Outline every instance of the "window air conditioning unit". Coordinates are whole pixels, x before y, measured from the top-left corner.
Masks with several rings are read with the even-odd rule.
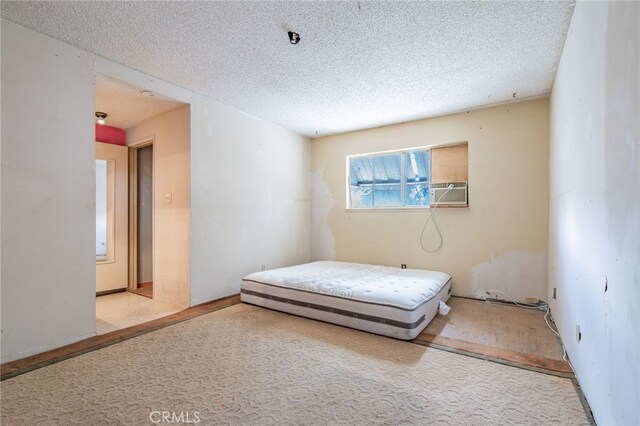
[[[468,182],[448,182],[446,183],[435,183],[430,185],[430,206],[433,207],[437,204],[438,206],[455,205],[465,206],[468,205]],[[452,186],[451,190],[448,188]]]

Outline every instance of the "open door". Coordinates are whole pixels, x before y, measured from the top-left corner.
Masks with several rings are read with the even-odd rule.
[[[96,289],[97,295],[105,294],[127,288],[128,278],[128,147],[96,142]]]
[[[153,298],[153,211],[154,207],[153,190],[153,138],[129,147],[129,221],[130,225],[129,232],[129,291],[145,297]]]

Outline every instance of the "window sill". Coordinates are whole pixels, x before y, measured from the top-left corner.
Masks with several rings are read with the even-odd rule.
[[[440,205],[436,207],[432,207],[430,208],[435,208],[442,209],[440,208],[447,209],[466,209],[470,207],[468,204],[464,204],[466,205]]]
[[[435,208],[440,209],[467,209],[471,206],[467,205],[440,205],[436,207],[395,207],[385,207],[363,208],[345,208],[346,212],[409,212],[423,212],[428,211]]]

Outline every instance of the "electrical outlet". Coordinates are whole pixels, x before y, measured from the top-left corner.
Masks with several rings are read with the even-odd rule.
[[[578,343],[581,341],[581,333],[580,326],[578,325],[576,325],[576,339]]]
[[[265,271],[266,270],[266,266],[265,264],[261,264],[261,271]]]
[[[555,301],[556,297],[556,289],[554,286],[553,290],[553,294],[552,297]]]
[[[401,264],[401,269],[406,269],[407,267],[407,265],[405,264]]]

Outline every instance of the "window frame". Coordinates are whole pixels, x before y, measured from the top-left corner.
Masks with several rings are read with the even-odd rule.
[[[431,151],[437,148],[451,147],[459,145],[465,145],[469,146],[469,140],[461,140],[453,142],[443,143],[413,147],[353,154],[345,156],[346,167],[345,168],[346,173],[345,180],[345,211],[352,212],[393,212],[422,211],[432,209],[431,199],[429,205],[411,206],[367,207],[351,207],[350,170],[350,159],[352,158],[400,153],[404,154],[414,151],[430,151],[429,156],[429,185],[431,190],[433,167],[433,157]],[[404,182],[401,186],[403,192],[406,191],[405,161],[403,160],[401,164]],[[446,206],[452,208],[469,208],[469,204],[457,206]],[[401,199],[405,199],[404,192]],[[444,206],[439,206],[436,208],[441,208]]]
[[[346,156],[346,188],[346,206],[345,210],[350,211],[413,211],[430,209],[430,205],[406,205],[406,187],[407,183],[406,174],[406,155],[412,152],[420,152],[429,151],[429,174],[427,184],[431,185],[431,149],[437,147],[446,145],[433,145],[431,146],[424,146],[399,149],[356,154]],[[361,207],[352,207],[351,202],[351,159],[361,157],[367,157],[371,158],[399,154],[401,155],[401,168],[400,172],[401,178],[400,182],[401,192],[401,199],[404,204],[400,206],[383,206]],[[374,188],[376,183],[372,182]]]

